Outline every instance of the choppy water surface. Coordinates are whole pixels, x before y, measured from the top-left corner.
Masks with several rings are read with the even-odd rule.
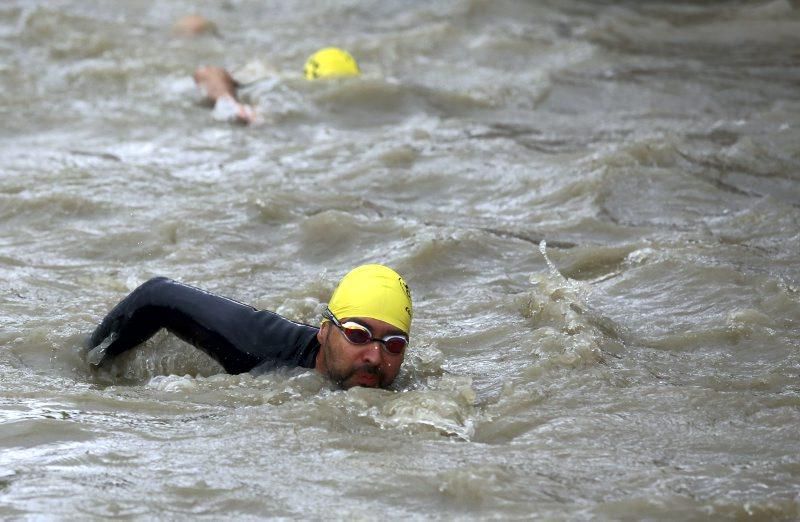
[[[800,268],[800,6],[795,2],[424,2],[220,2],[202,12],[217,24],[220,35],[188,39],[170,34],[175,19],[194,10],[193,2],[11,1],[0,5],[0,155],[0,518],[235,518],[596,519],[793,519],[800,516]],[[312,324],[339,277],[363,262],[382,262],[400,270],[412,287],[416,306],[411,351],[396,390],[336,390],[313,372],[285,371],[258,376],[221,374],[215,362],[163,333],[104,372],[89,372],[79,346],[105,312],[134,287],[153,275],[166,275]],[[200,64],[224,65],[250,83],[243,95],[264,114],[264,124],[249,128],[218,121],[199,102],[190,74]],[[341,45],[357,56],[364,74],[360,79],[310,83],[300,77],[305,56],[325,45]]]

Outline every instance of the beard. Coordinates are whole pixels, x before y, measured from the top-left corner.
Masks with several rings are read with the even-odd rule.
[[[375,376],[376,380],[374,386],[371,386],[367,384],[358,384],[361,386],[371,387],[384,387],[384,375],[380,368],[370,364],[363,364],[353,368],[341,379],[336,381],[338,385],[346,389],[357,385],[349,382],[350,380],[359,375]]]
[[[329,378],[342,388],[348,389],[358,384],[351,382],[355,377],[363,375],[375,376],[376,381],[373,386],[362,384],[357,385],[369,387],[383,387],[385,378],[384,374],[377,366],[370,364],[363,364],[351,368],[347,370],[341,370],[333,371],[333,369],[329,369]]]
[[[323,346],[327,363],[328,377],[343,389],[348,389],[356,385],[351,382],[353,378],[359,375],[376,376],[376,382],[373,386],[361,385],[371,387],[384,387],[386,378],[383,372],[378,366],[367,363],[357,365],[350,367],[342,367],[346,364],[337,357],[329,342]]]

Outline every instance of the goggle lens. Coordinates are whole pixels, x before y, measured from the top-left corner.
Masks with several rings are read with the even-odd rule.
[[[365,328],[358,326],[353,326],[350,324],[344,324],[342,330],[349,341],[354,344],[365,344],[371,341],[371,333]]]
[[[407,344],[406,339],[401,337],[391,337],[384,340],[384,344],[387,351],[393,354],[401,354],[405,348]]]

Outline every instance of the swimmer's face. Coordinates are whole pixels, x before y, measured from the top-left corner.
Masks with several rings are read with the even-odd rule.
[[[322,324],[317,336],[321,346],[317,361],[316,369],[336,382],[346,389],[354,386],[377,387],[386,388],[395,380],[404,359],[405,350],[398,354],[392,353],[375,340],[364,344],[355,344],[349,341],[338,327],[329,321]],[[402,331],[383,321],[367,318],[341,318],[342,323],[349,321],[358,323],[368,328],[374,338],[383,338],[394,335],[406,335]]]

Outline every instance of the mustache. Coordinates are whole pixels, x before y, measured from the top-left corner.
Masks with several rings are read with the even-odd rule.
[[[354,366],[351,376],[358,372],[376,375],[381,377],[382,373],[379,367],[375,365],[366,363],[355,367]]]
[[[354,376],[358,373],[363,373],[378,376],[378,386],[383,386],[384,376],[379,367],[372,364],[366,363],[353,367],[349,373],[336,381],[339,386],[343,386],[345,382],[349,381]]]

